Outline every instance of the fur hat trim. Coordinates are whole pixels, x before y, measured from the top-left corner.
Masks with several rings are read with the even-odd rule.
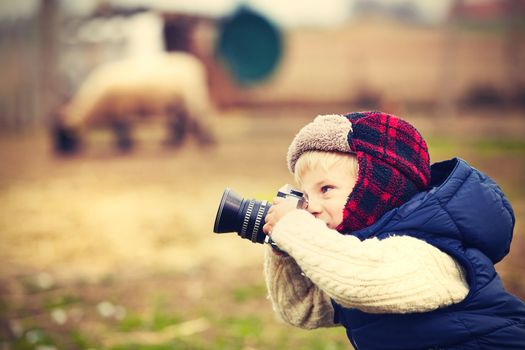
[[[289,148],[287,156],[287,161],[290,172],[295,173],[295,165],[300,156],[307,151],[323,151],[332,152],[353,153],[348,142],[348,138],[352,131],[352,124],[350,120],[343,115],[334,115],[319,115],[312,122],[308,124],[296,135]]]

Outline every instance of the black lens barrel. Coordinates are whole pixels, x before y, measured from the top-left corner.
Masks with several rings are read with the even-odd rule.
[[[237,214],[243,202],[242,198],[230,189],[226,188],[223,193],[217,213],[214,226],[214,233],[224,233],[236,231]]]
[[[237,232],[242,238],[247,239],[255,243],[264,243],[266,236],[262,229],[266,215],[271,206],[266,200],[260,201],[253,199],[243,199],[229,188],[224,191],[216,217],[214,227],[214,232],[218,233]]]

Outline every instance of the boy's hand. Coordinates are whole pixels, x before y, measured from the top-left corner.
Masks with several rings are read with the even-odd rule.
[[[297,201],[292,198],[274,197],[272,205],[267,214],[265,220],[265,225],[263,226],[263,230],[267,235],[271,235],[271,232],[276,223],[285,215],[289,212],[297,208]]]

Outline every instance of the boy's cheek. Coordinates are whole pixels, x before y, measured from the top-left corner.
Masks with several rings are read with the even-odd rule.
[[[342,223],[337,223],[339,224],[327,224],[327,225],[330,229],[334,229],[334,230]]]

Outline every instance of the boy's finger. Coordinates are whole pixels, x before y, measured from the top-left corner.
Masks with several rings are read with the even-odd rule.
[[[280,197],[274,197],[272,204],[278,204],[284,201],[284,198]]]
[[[263,232],[268,235],[271,233],[272,225],[268,223],[263,226]]]

